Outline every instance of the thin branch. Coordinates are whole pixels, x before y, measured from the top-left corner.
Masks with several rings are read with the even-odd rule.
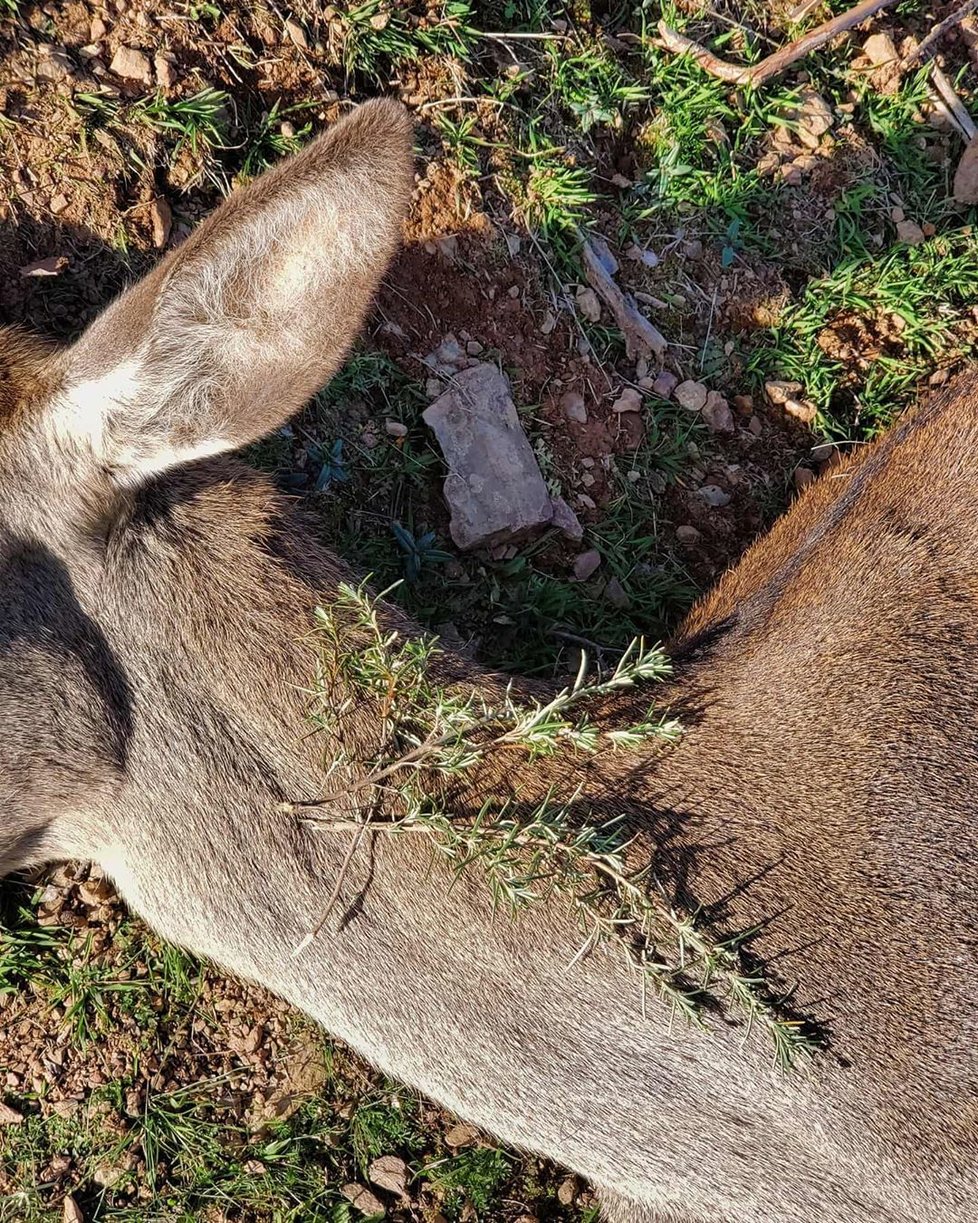
[[[779,74],[796,61],[819,49],[839,34],[848,31],[882,10],[894,4],[897,0],[862,0],[855,7],[829,20],[753,65],[738,65],[721,59],[702,45],[672,29],[664,20],[659,23],[660,46],[676,54],[690,54],[706,72],[733,84],[757,86]]]
[[[964,141],[969,144],[978,134],[978,129],[947,76],[937,64],[932,62],[930,66],[930,77],[934,89],[940,102]]]
[[[960,24],[978,7],[978,0],[965,0],[965,2],[932,27],[931,31],[917,46],[910,50],[901,63],[901,70],[905,71],[921,60],[928,58],[933,52],[936,45],[950,29]]]
[[[583,240],[582,253],[585,275],[592,288],[610,309],[624,338],[628,359],[635,360],[650,354],[660,358],[669,346],[667,340],[650,321],[642,315],[628,295],[618,285],[590,240]]]

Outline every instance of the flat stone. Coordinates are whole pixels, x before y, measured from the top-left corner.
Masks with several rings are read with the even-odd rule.
[[[917,245],[923,242],[925,238],[922,228],[915,222],[911,220],[903,220],[896,223],[896,231],[898,240],[909,245]]]
[[[696,495],[708,505],[714,508],[721,508],[729,504],[731,500],[731,496],[718,486],[714,484],[707,484],[697,490]]]
[[[158,249],[165,247],[169,239],[172,227],[173,216],[169,203],[162,197],[156,197],[151,202],[148,209],[152,228],[154,246]]]
[[[607,583],[602,596],[613,606],[622,610],[627,609],[631,604],[631,600],[621,583],[616,577],[612,577]]]
[[[584,398],[578,391],[568,391],[561,398],[560,403],[561,411],[565,418],[576,423],[585,424],[588,420],[588,414]]]
[[[623,389],[621,394],[612,405],[612,411],[617,414],[640,411],[642,404],[642,397],[640,392],[635,388],[628,386]]]
[[[154,56],[154,65],[157,82],[165,88],[175,85],[178,79],[177,63],[176,56],[168,52],[160,52]]]
[[[679,542],[687,546],[695,545],[701,539],[701,533],[694,526],[687,524],[676,527],[676,535]]]
[[[532,448],[520,424],[507,379],[494,365],[479,363],[460,373],[447,391],[427,408],[422,417],[434,431],[449,468],[443,490],[451,512],[450,532],[455,545],[464,550],[507,542],[552,523],[554,509]]]
[[[284,22],[284,31],[289,41],[296,47],[301,50],[308,50],[308,38],[302,26],[293,20],[289,19]]]
[[[152,68],[148,57],[142,51],[121,45],[114,55],[110,65],[111,72],[124,79],[137,81],[147,85],[152,84]]]
[[[591,577],[599,567],[602,559],[600,553],[594,548],[579,555],[574,562],[573,573],[576,580],[584,581]]]

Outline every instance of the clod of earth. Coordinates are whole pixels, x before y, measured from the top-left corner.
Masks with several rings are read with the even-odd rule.
[[[593,289],[582,286],[576,292],[576,304],[583,317],[588,321],[595,323],[600,321],[601,315],[601,307],[599,299]]]
[[[799,96],[799,104],[792,116],[796,125],[796,134],[801,143],[811,149],[818,148],[822,138],[831,128],[833,121],[833,110],[821,95],[811,90],[804,90]]]
[[[783,405],[785,413],[805,424],[813,423],[817,415],[817,406],[810,401],[802,399],[787,398]]]
[[[448,390],[426,409],[422,418],[434,431],[449,468],[443,490],[451,512],[450,533],[456,545],[464,550],[507,542],[550,524],[555,512],[531,445],[521,427],[507,379],[495,366],[481,362],[457,375]]]
[[[870,82],[875,90],[884,95],[892,95],[898,91],[902,76],[901,58],[891,35],[885,31],[870,35],[863,44],[861,55],[854,60],[852,66],[854,71],[866,71]]]

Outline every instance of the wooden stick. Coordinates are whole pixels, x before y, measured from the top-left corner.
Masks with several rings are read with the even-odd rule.
[[[883,9],[893,5],[897,0],[862,0],[853,8],[829,20],[753,65],[739,65],[720,59],[700,44],[675,31],[662,20],[658,26],[661,47],[678,54],[688,53],[693,56],[704,70],[721,79],[734,84],[757,86],[782,72],[793,63],[823,46],[839,34],[851,29]]]
[[[935,62],[930,65],[930,74],[933,87],[965,142],[969,143],[978,135],[978,131],[971,117],[947,76]]]
[[[923,58],[927,58],[936,44],[953,27],[958,25],[968,17],[978,6],[978,0],[967,0],[933,27],[926,37],[902,60],[901,69],[905,71]]]
[[[618,286],[601,255],[591,241],[584,240],[582,246],[582,257],[585,274],[590,285],[611,311],[624,338],[628,358],[633,361],[650,354],[660,357],[668,347],[666,339],[645,316],[640,313],[629,296]]]

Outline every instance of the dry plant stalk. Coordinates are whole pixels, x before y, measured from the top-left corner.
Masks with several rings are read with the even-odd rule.
[[[779,74],[792,64],[823,46],[839,34],[854,28],[883,9],[891,6],[897,0],[862,0],[855,7],[829,20],[753,65],[739,65],[719,58],[701,44],[672,29],[665,21],[660,21],[658,27],[660,38],[658,44],[665,49],[678,54],[690,54],[706,72],[732,84],[756,87]]]

